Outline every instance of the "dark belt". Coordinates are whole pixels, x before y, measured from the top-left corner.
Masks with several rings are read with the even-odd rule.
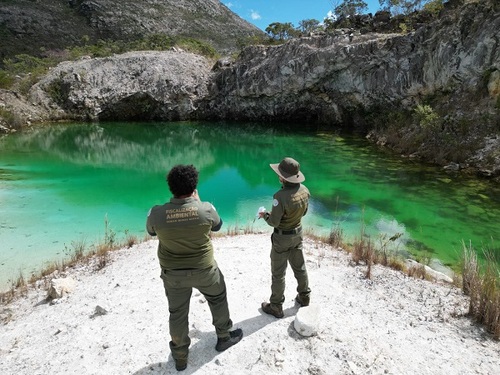
[[[302,229],[301,225],[300,227],[290,230],[281,230],[276,228],[274,229],[274,233],[282,235],[291,235],[301,233]]]
[[[192,268],[180,269],[163,269],[162,267],[162,272],[163,274],[167,274],[169,273],[175,275],[184,275],[188,276],[199,273],[204,271],[205,269]]]

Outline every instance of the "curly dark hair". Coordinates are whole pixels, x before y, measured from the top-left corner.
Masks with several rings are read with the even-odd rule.
[[[192,194],[196,188],[198,183],[198,172],[193,165],[175,165],[170,171],[167,176],[167,180],[169,188],[174,197],[178,197]]]

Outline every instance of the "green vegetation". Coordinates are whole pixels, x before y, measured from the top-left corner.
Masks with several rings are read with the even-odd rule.
[[[415,157],[423,161],[430,162],[440,165],[446,165],[450,163],[463,163],[480,148],[482,140],[489,135],[499,131],[494,127],[498,126],[498,115],[485,113],[480,121],[473,116],[468,116],[467,104],[463,105],[464,113],[460,116],[449,116],[446,111],[449,94],[442,91],[426,98],[411,110],[396,107],[392,108],[373,107],[361,114],[366,122],[365,127],[371,130],[371,134],[387,147],[400,154]]]
[[[416,121],[423,130],[428,130],[435,131],[439,125],[439,121],[440,119],[438,114],[433,110],[431,106],[427,105],[417,105],[414,111]]]
[[[315,19],[308,19],[300,21],[299,20],[299,25],[298,29],[304,34],[305,34],[321,30],[321,25],[319,21]]]
[[[438,16],[440,11],[443,10],[444,6],[443,4],[443,0],[431,0],[423,6],[423,9],[431,14],[435,17],[437,17]]]
[[[427,2],[426,0],[379,0],[380,5],[383,9],[388,10],[395,14],[409,14],[416,11],[422,9],[423,4]]]
[[[339,17],[351,17],[357,14],[361,14],[365,12],[369,8],[366,2],[362,0],[342,0],[344,1],[334,8],[334,13]]]
[[[26,94],[31,86],[38,81],[40,77],[46,73],[50,67],[55,65],[57,61],[52,58],[40,58],[25,54],[15,56],[14,58],[4,60],[4,70],[0,70],[0,77],[5,77],[1,81],[5,83],[1,88],[10,88],[7,84],[14,85],[12,84],[17,84],[17,88],[21,93]],[[14,77],[21,77],[16,83]]]
[[[0,70],[0,89],[7,89],[11,87],[15,81],[13,76],[8,72],[4,70]]]
[[[66,99],[66,95],[65,93],[63,81],[60,79],[56,79],[51,82],[50,83],[47,88],[47,92],[50,97],[54,102],[59,104],[62,105]]]
[[[0,88],[7,89],[14,89],[24,94],[52,67],[63,61],[75,60],[83,56],[88,56],[96,58],[133,51],[143,51],[147,50],[164,51],[177,48],[204,56],[211,59],[220,57],[213,46],[205,42],[185,37],[173,37],[163,34],[152,34],[144,38],[129,42],[106,40],[100,40],[94,44],[86,44],[90,38],[84,37],[82,41],[83,45],[70,48],[59,54],[46,53],[47,57],[39,57],[23,54],[4,60],[3,64],[4,68],[0,70]],[[50,89],[51,95],[57,103],[63,98],[61,87],[55,83]]]
[[[291,38],[298,36],[298,31],[294,28],[292,23],[285,23],[273,22],[264,30],[269,34],[271,38],[280,41],[284,41]]]
[[[18,115],[6,109],[2,108],[0,108],[0,118],[7,124],[9,128],[15,129],[21,127],[22,123],[23,123],[21,119],[20,119]]]

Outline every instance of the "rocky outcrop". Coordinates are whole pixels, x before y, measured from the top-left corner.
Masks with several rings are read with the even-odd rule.
[[[61,298],[67,294],[72,293],[76,286],[76,281],[70,277],[64,278],[58,278],[52,279],[49,289],[47,293],[47,299],[57,299]]]
[[[68,118],[112,119],[115,115],[123,119],[159,119],[194,118],[242,120],[310,122],[329,125],[360,126],[364,124],[363,114],[374,108],[391,106],[411,109],[429,95],[447,94],[446,104],[451,110],[459,111],[473,103],[474,110],[494,111],[499,96],[500,56],[500,14],[479,3],[465,8],[460,19],[443,18],[434,26],[423,27],[411,34],[371,34],[351,36],[343,33],[317,35],[295,39],[278,46],[253,46],[245,49],[236,61],[219,61],[212,72],[209,71],[211,63],[205,58],[182,52],[140,52],[100,59],[86,59],[61,64],[33,88],[31,96],[33,102],[59,106]]]
[[[446,104],[451,111],[461,111],[463,105],[474,111],[495,111],[499,96],[497,92],[500,67],[500,12],[485,4],[478,3],[464,7],[460,16],[453,14],[443,17],[433,25],[427,25],[408,35],[392,34],[341,35],[322,35],[292,40],[283,45],[270,47],[256,46],[247,48],[235,63],[220,70],[210,86],[210,96],[205,108],[206,115],[219,118],[269,121],[276,119],[353,126],[362,126],[365,121],[362,116],[374,108],[392,106],[411,109],[429,95],[447,95]]]
[[[30,90],[30,101],[38,107],[43,108],[51,119],[92,120],[168,120],[172,121],[191,119],[195,116],[199,100],[208,94],[207,86],[210,78],[211,63],[202,56],[175,50],[167,52],[152,52],[130,53],[107,58],[93,59],[82,59],[78,61],[62,63]]]

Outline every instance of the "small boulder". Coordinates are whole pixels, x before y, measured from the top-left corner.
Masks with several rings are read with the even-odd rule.
[[[76,281],[69,277],[65,278],[52,279],[50,287],[48,291],[48,299],[57,299],[63,297],[65,294],[73,292],[76,286]]]
[[[320,310],[319,306],[313,305],[308,306],[300,308],[295,318],[294,323],[294,327],[297,332],[301,335],[307,337],[312,336],[317,334],[320,321]]]

